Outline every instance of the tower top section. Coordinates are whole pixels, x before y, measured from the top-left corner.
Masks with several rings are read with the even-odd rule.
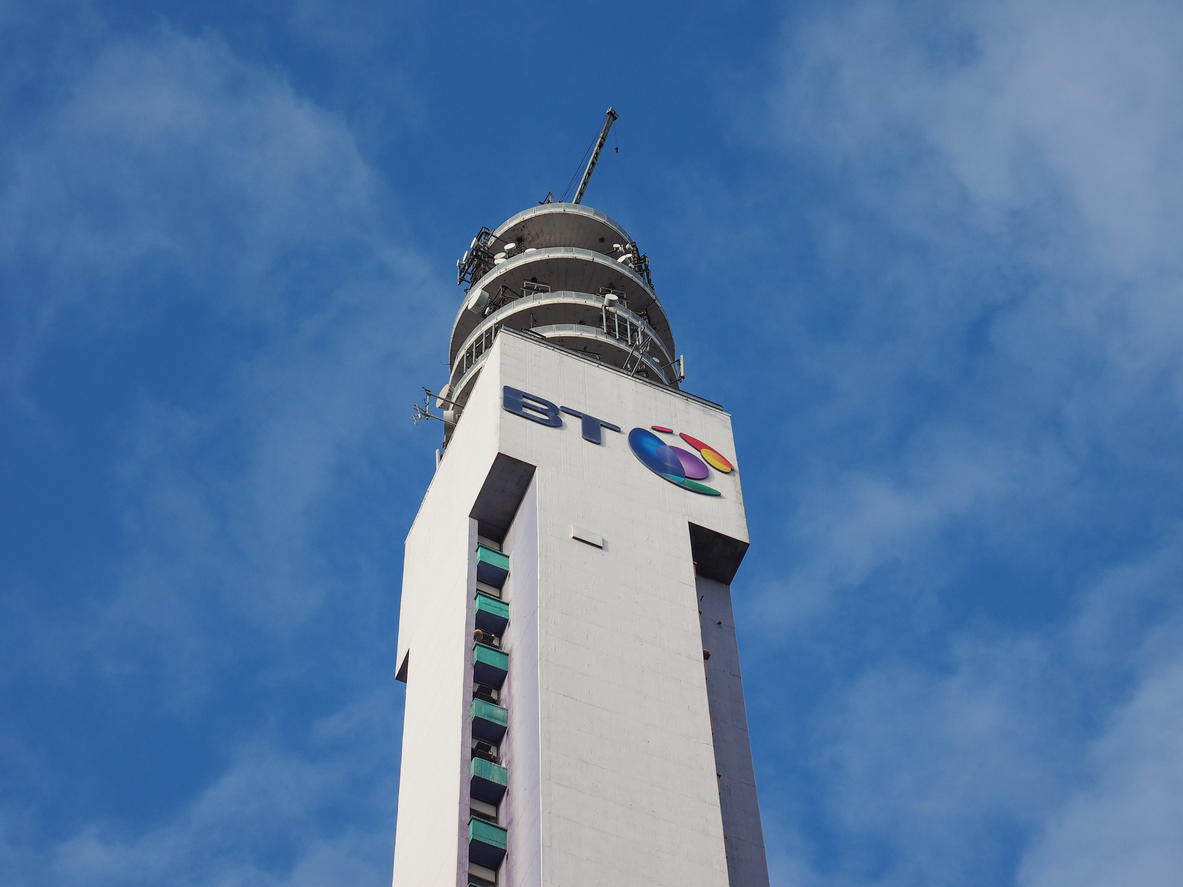
[[[534,333],[557,346],[676,390],[682,375],[668,318],[654,290],[647,257],[618,223],[597,210],[578,203],[546,202],[514,215],[494,230],[482,227],[458,263],[458,283],[465,286],[467,294],[454,323],[449,350],[450,382],[440,396],[463,408],[499,329],[507,328]]]

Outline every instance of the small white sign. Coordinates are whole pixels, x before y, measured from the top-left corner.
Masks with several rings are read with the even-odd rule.
[[[571,534],[572,538],[583,542],[603,550],[604,542],[602,535],[571,525]]]

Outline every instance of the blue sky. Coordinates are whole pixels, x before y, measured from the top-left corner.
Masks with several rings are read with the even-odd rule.
[[[726,404],[734,418],[753,546],[734,588],[764,826],[774,884],[787,887],[1176,885],[1183,867],[1183,310],[1183,7],[1173,3],[921,2],[546,5],[216,2],[192,5],[0,0],[0,805],[0,872],[10,885],[299,885],[388,883],[394,838],[402,691],[393,678],[403,538],[431,474],[438,432],[409,422],[420,387],[444,383],[447,334],[460,297],[453,264],[474,233],[563,188],[611,103],[622,116],[585,201],[621,221],[648,253],[696,393]]]

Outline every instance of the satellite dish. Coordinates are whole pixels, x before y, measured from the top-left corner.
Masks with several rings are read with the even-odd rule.
[[[536,251],[536,248],[527,248],[523,251],[527,253],[532,251]]]
[[[502,261],[506,260],[506,252],[502,251],[495,255],[495,260]]]
[[[506,260],[504,256],[500,256],[495,258],[494,265],[499,265],[505,262]]]
[[[466,263],[470,255],[470,251],[465,251],[460,261],[460,265]]]
[[[516,242],[513,242],[505,244],[505,250],[507,253],[515,249],[517,245]]]
[[[482,318],[489,301],[489,294],[484,290],[479,288],[472,294],[471,294],[466,305],[466,310]]]
[[[474,249],[476,249],[475,248],[477,244],[477,239],[478,238],[474,237],[470,245],[469,249],[470,251]]]

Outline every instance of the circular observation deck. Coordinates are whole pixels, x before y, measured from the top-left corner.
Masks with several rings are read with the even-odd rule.
[[[679,382],[674,366],[675,345],[669,321],[653,289],[647,260],[624,230],[609,217],[587,206],[552,202],[520,212],[493,231],[482,229],[458,264],[460,282],[470,286],[455,321],[449,349],[450,382],[440,396],[464,407],[498,331],[503,328],[531,331],[558,346],[675,389]]]

